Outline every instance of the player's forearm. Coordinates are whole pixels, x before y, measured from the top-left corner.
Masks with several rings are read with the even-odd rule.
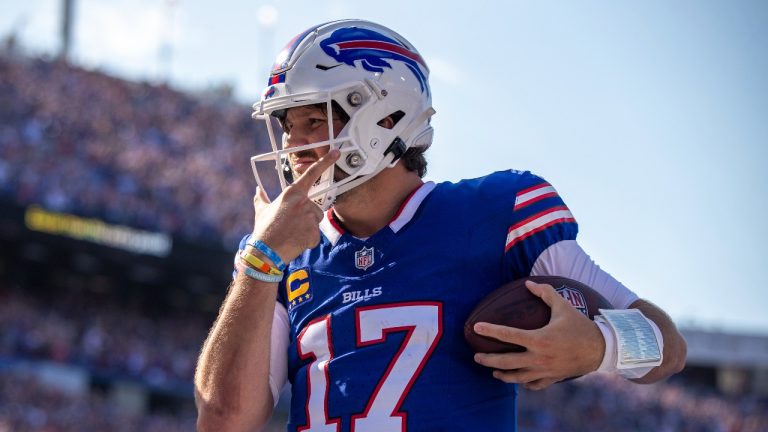
[[[198,430],[247,430],[263,425],[270,417],[273,405],[269,382],[269,357],[270,335],[276,295],[275,284],[256,281],[240,273],[232,284],[215,322],[203,346],[195,375],[195,393],[198,410]]]
[[[637,379],[632,379],[632,381],[645,384],[659,381],[667,378],[672,375],[681,371],[685,365],[685,361],[687,353],[687,344],[671,319],[665,312],[656,306],[649,302],[644,300],[637,300],[629,307],[639,309],[645,316],[651,320],[658,326],[664,340],[663,355],[663,361],[661,365],[653,369],[644,376]]]

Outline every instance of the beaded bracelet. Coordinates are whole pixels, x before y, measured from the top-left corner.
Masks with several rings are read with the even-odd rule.
[[[243,269],[246,275],[251,278],[257,280],[264,282],[272,283],[276,283],[281,281],[283,277],[283,273],[277,274],[271,274],[263,273],[255,269],[248,266],[243,266]]]
[[[276,252],[263,242],[259,240],[254,240],[250,245],[264,254],[268,258],[272,261],[275,266],[279,271],[283,271],[286,266],[285,264]]]
[[[264,262],[254,255],[244,250],[241,250],[239,257],[258,270],[265,274],[282,275],[282,272],[276,268],[271,266]]]

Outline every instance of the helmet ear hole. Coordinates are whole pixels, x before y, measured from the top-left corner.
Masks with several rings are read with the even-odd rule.
[[[387,129],[392,129],[405,115],[404,111],[399,110],[390,114],[386,117],[377,122],[378,125]]]

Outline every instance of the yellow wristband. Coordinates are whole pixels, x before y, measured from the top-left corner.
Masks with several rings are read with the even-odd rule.
[[[266,274],[279,275],[284,274],[276,268],[264,262],[257,257],[250,253],[244,250],[240,251],[240,258],[245,261],[256,269]]]

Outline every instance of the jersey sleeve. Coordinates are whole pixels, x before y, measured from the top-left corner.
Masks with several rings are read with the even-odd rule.
[[[504,267],[509,273],[507,279],[510,280],[530,275],[532,267],[542,252],[555,243],[566,240],[576,240],[578,225],[570,210],[552,185],[542,178],[527,172],[521,174],[517,182],[518,186],[514,190],[514,200],[509,196],[507,228],[504,250]]]

